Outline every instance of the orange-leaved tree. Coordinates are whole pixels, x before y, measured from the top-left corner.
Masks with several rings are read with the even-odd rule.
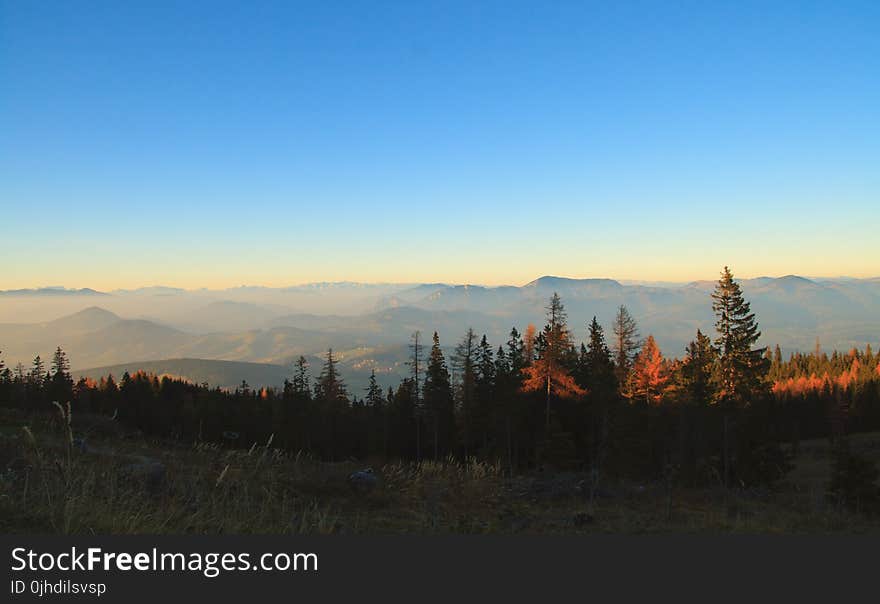
[[[658,404],[665,390],[669,376],[663,356],[652,335],[649,335],[642,348],[636,357],[633,366],[631,376],[631,391],[634,399],[643,399],[649,404]]]
[[[544,391],[546,395],[546,426],[549,431],[550,425],[551,397],[569,398],[585,394],[585,390],[579,387],[564,364],[564,357],[571,349],[571,338],[563,305],[558,294],[554,292],[547,310],[547,324],[542,333],[541,347],[535,360],[523,369],[524,379],[522,390],[526,392]]]

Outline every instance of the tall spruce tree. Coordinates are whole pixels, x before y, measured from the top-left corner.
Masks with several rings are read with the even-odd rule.
[[[484,450],[488,448],[490,427],[495,410],[496,382],[496,370],[493,350],[484,333],[477,349],[477,375],[475,387],[476,398],[475,405],[475,418],[474,432],[481,440]]]
[[[551,400],[553,395],[563,398],[570,398],[586,392],[575,382],[566,365],[567,356],[571,350],[571,338],[567,323],[567,318],[564,307],[558,294],[554,292],[546,309],[547,315],[547,323],[542,333],[543,338],[537,346],[538,358],[524,369],[525,379],[522,387],[525,392],[543,391],[545,395],[545,429],[549,433],[551,422]]]
[[[28,376],[28,387],[32,390],[41,391],[45,383],[46,375],[45,365],[39,354],[33,360],[31,369]]]
[[[763,356],[764,349],[753,350],[752,347],[761,336],[755,316],[751,311],[750,303],[745,300],[740,286],[726,265],[712,295],[712,306],[717,318],[715,326],[718,336],[714,342],[719,354],[716,380],[718,387],[718,400],[747,405],[753,397],[763,392],[765,379],[769,368],[769,363]]]
[[[388,455],[388,415],[386,407],[386,399],[382,389],[378,383],[374,368],[370,376],[365,399],[369,412],[369,430],[368,439],[371,443],[370,450],[375,451],[380,451],[384,457]]]
[[[308,369],[309,369],[309,364],[305,357],[301,355],[297,359],[294,364],[294,377],[292,383],[293,394],[305,395],[308,396],[310,389]]]
[[[422,364],[422,354],[421,333],[417,330],[412,334],[410,346],[411,354],[410,361],[407,363],[410,367],[412,378],[412,393],[415,416],[416,444],[416,454],[417,460],[421,460],[422,437],[421,432],[423,415],[424,413],[420,380]]]
[[[337,367],[338,361],[334,356],[332,348],[329,348],[321,373],[315,386],[315,399],[320,403],[328,407],[335,408],[347,406],[348,402],[348,396],[345,384],[339,375]]]
[[[623,389],[628,383],[628,379],[633,361],[641,346],[640,338],[636,322],[624,305],[619,305],[613,325],[614,340],[612,349],[614,354],[615,368],[618,383]]]
[[[51,376],[47,382],[49,398],[50,400],[65,401],[70,401],[73,397],[73,389],[74,383],[70,371],[70,364],[65,353],[59,345],[54,353],[50,372]]]
[[[579,362],[582,386],[595,393],[610,394],[616,387],[615,369],[611,353],[606,342],[603,329],[594,316],[588,327],[589,341],[587,345],[582,347]]]
[[[712,377],[717,356],[710,338],[697,329],[696,338],[687,345],[685,357],[680,369],[680,373],[682,381],[682,389],[689,403],[705,405],[714,400],[714,391],[712,381]]]
[[[378,384],[375,373],[375,369],[372,369],[366,393],[365,402],[368,407],[381,407],[384,403],[384,397],[382,388]]]
[[[456,347],[453,359],[453,365],[456,377],[456,391],[462,426],[462,443],[465,460],[469,457],[472,434],[471,427],[473,420],[476,380],[477,373],[476,360],[477,336],[472,328],[468,328],[463,338]]]
[[[443,352],[440,345],[438,333],[435,330],[426,370],[423,394],[425,408],[433,435],[433,454],[435,460],[452,451],[453,446],[455,422],[454,411],[454,402],[449,373]]]

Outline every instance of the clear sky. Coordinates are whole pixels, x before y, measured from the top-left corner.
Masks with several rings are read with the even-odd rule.
[[[344,280],[523,283],[543,274],[659,280],[714,278],[725,263],[741,277],[782,274],[880,276],[880,2],[593,2],[160,2],[49,2],[0,0],[0,289],[53,285],[107,289],[156,284],[192,287]]]

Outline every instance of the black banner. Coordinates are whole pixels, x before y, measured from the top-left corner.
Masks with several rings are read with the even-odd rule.
[[[701,536],[645,537],[596,536],[585,538],[547,537],[304,537],[202,536],[69,537],[2,536],[5,602],[88,600],[116,602],[178,601],[192,597],[220,602],[261,602],[269,599],[331,601],[352,598],[379,601],[387,599],[469,601],[476,597],[544,601],[550,597],[600,598],[627,601],[649,597],[696,600],[774,598],[784,602],[803,595],[833,600],[871,586],[876,570],[876,537],[705,537]]]

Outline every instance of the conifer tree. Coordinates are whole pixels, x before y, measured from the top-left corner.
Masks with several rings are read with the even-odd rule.
[[[42,388],[45,378],[45,367],[44,363],[38,354],[33,361],[31,370],[28,379],[30,386],[34,388]]]
[[[490,427],[494,411],[496,388],[496,370],[493,350],[484,333],[477,348],[476,359],[477,373],[475,387],[476,400],[475,405],[475,421],[474,432],[481,437],[484,450],[488,444]]]
[[[589,342],[586,346],[582,345],[581,356],[579,363],[582,377],[582,386],[596,392],[607,394],[615,388],[615,369],[611,353],[606,342],[603,330],[594,316],[588,327]]]
[[[763,349],[752,350],[752,346],[757,342],[761,335],[754,313],[751,312],[750,303],[745,300],[740,286],[726,265],[712,295],[713,303],[712,307],[717,319],[715,326],[718,336],[714,342],[719,354],[717,376],[718,398],[723,401],[729,401],[741,404],[748,404],[754,396],[762,391],[769,364],[763,357]]]
[[[421,436],[422,416],[424,411],[421,393],[421,384],[420,380],[422,355],[421,333],[417,330],[412,334],[410,348],[412,355],[410,361],[407,363],[410,367],[412,374],[412,394],[415,413],[416,445],[416,452],[417,460],[421,460]]]
[[[689,401],[696,404],[709,404],[714,398],[712,376],[716,359],[716,354],[709,337],[704,334],[698,329],[694,340],[690,342],[686,348],[686,355],[680,370],[682,378],[682,387],[686,394]]]
[[[70,379],[70,372],[69,374],[70,367],[69,362],[62,348],[58,346],[54,354],[52,364],[52,372],[53,378],[60,376],[66,380]]]
[[[474,412],[474,405],[476,381],[476,334],[470,327],[461,341],[457,346],[453,358],[453,363],[458,383],[456,387],[462,424],[462,441],[465,459],[469,456],[472,433],[471,432],[472,417]]]
[[[339,375],[337,367],[338,361],[333,354],[332,347],[328,351],[321,373],[315,386],[315,399],[326,406],[337,408],[348,405],[348,397],[346,387],[343,381]]]
[[[449,373],[439,340],[438,334],[435,330],[427,367],[424,388],[424,403],[433,434],[433,451],[435,459],[439,459],[443,454],[452,450],[454,433],[454,402]]]
[[[634,362],[630,377],[631,385],[630,391],[634,400],[642,400],[649,404],[655,405],[659,403],[669,378],[662,354],[652,335],[649,335]]]
[[[624,305],[619,305],[614,321],[613,330],[614,338],[613,349],[617,380],[622,388],[628,383],[628,378],[632,363],[641,345],[637,325],[635,320]]]
[[[384,457],[388,455],[388,415],[386,401],[383,391],[376,378],[375,369],[372,369],[366,393],[365,403],[368,408],[370,426],[368,440],[374,444],[369,448],[373,451],[380,451]]]
[[[378,384],[375,373],[375,369],[373,369],[370,376],[365,399],[367,406],[375,408],[380,408],[384,403],[384,398],[382,389]]]
[[[554,293],[547,308],[547,324],[542,333],[543,339],[538,358],[523,370],[525,377],[522,388],[526,392],[544,391],[545,395],[545,428],[549,433],[551,418],[551,396],[555,395],[561,398],[569,398],[586,393],[574,380],[564,362],[571,348],[571,339],[564,307],[558,294]]]
[[[73,389],[74,383],[71,375],[69,362],[66,355],[59,345],[54,353],[51,365],[50,377],[47,381],[49,400],[64,401],[70,401],[73,397]]]
[[[306,358],[302,355],[297,358],[294,364],[294,377],[292,383],[293,393],[302,397],[308,398],[310,393],[309,374],[308,375],[309,364]]]
[[[507,345],[507,360],[512,374],[518,374],[525,365],[526,361],[525,345],[522,338],[515,327],[511,329]]]

